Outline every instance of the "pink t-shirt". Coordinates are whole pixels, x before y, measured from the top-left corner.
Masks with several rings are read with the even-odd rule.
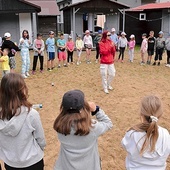
[[[131,40],[128,42],[129,48],[130,49],[134,49],[136,43],[135,40]]]
[[[66,43],[66,47],[70,50],[73,50],[74,48],[74,42],[73,41],[69,41]]]
[[[36,42],[36,48],[41,48],[42,44],[42,41],[37,39]]]

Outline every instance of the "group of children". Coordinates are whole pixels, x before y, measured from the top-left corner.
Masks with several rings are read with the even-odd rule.
[[[5,170],[44,170],[44,151],[46,144],[43,127],[41,121],[39,113],[33,109],[31,104],[28,100],[28,89],[23,77],[19,74],[14,73],[10,73],[5,75],[2,79],[0,87],[0,139],[1,139],[0,146],[1,150],[0,155],[0,159],[4,161]],[[71,90],[66,92],[63,96],[59,113],[54,122],[53,127],[57,134],[60,144],[60,148],[57,160],[54,166],[53,170],[102,170],[101,161],[98,150],[98,137],[105,133],[113,127],[112,121],[105,113],[100,106],[97,105],[93,102],[88,102],[84,93],[80,90]],[[141,103],[140,116],[141,123],[139,123],[131,127],[125,134],[121,142],[123,147],[127,151],[126,162],[126,169],[145,170],[143,169],[154,170],[166,170],[166,161],[170,153],[170,139],[168,130],[158,125],[159,120],[163,114],[161,101],[156,95],[151,95],[143,98]]]

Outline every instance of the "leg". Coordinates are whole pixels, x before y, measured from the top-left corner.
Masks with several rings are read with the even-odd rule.
[[[48,55],[47,64],[47,68],[50,72],[51,68],[51,52],[48,52],[47,57]]]
[[[67,51],[67,61],[69,64],[70,56],[70,51]]]
[[[74,51],[70,52],[71,62],[72,64],[73,62],[73,52]]]
[[[29,51],[28,51],[26,59],[26,73],[28,73],[30,69],[30,60]]]
[[[98,60],[99,56],[99,46],[100,45],[96,44],[96,60]]]
[[[167,50],[167,64],[170,64],[170,51]]]
[[[109,64],[108,67],[108,82],[107,80],[108,84],[108,87],[111,91],[113,88],[111,86],[111,82],[112,82],[115,76],[116,71],[114,65],[115,64]]]
[[[33,66],[32,70],[35,71],[36,69],[37,62],[38,58],[38,56],[34,56],[33,59]]]
[[[122,50],[122,60],[124,60],[124,55],[125,47],[123,47]]]
[[[64,66],[65,67],[67,67],[67,57],[66,52],[62,52],[62,58]]]
[[[159,67],[160,63],[161,59],[162,61],[163,49],[162,47],[160,50],[159,48],[159,54],[158,61],[159,59],[158,65]]]
[[[120,47],[118,60],[120,60],[120,58],[122,54],[122,47]]]
[[[108,88],[107,75],[108,65],[106,64],[101,64],[100,67],[100,71],[102,78],[102,85],[105,92],[106,93],[108,93]]]
[[[155,60],[153,64],[154,65],[156,65],[156,61],[158,60],[158,49],[156,47],[156,52],[154,60]]]
[[[26,57],[27,57],[25,53],[22,53],[21,58],[22,56],[22,72],[21,70],[23,77],[25,75],[26,71]]]
[[[44,70],[43,69],[44,57],[44,56],[39,55],[40,65],[40,71]]]
[[[16,68],[16,64],[15,57],[11,57],[9,58],[10,72],[13,73],[14,73],[14,69]]]

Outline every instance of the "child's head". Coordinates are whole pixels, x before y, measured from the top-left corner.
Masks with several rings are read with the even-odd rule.
[[[145,33],[142,34],[142,39],[145,39],[147,36],[147,34]]]
[[[37,35],[37,39],[41,40],[42,38],[42,34],[38,33]]]
[[[127,35],[126,34],[125,32],[122,32],[121,35],[123,38]]]
[[[158,34],[159,37],[162,38],[164,34],[163,31],[160,31]]]
[[[2,78],[0,88],[0,107],[1,109],[0,114],[0,118],[2,119],[6,119],[10,120],[14,115],[16,115],[20,114],[20,110],[19,112],[16,110],[22,106],[24,106],[28,107],[29,110],[31,106],[31,104],[27,101],[28,95],[28,90],[23,78],[20,74],[12,73],[8,73],[10,74],[7,74]]]
[[[154,36],[154,31],[150,31],[149,35],[152,37]]]
[[[79,36],[76,38],[81,39],[81,35],[77,35]]]
[[[60,35],[60,39],[64,39],[64,34],[62,32]]]
[[[9,50],[10,49],[7,48],[3,49],[3,53],[2,51],[3,55],[3,56],[7,56],[9,52]]]
[[[11,34],[8,32],[7,31],[4,35],[4,37],[6,40],[10,40],[11,38]]]
[[[72,38],[69,34],[68,39],[68,41],[72,41]]]
[[[85,31],[86,36],[89,36],[90,35],[90,31],[88,30]]]
[[[49,31],[49,36],[50,38],[54,38],[54,32],[53,31]]]
[[[74,130],[74,135],[81,135],[79,136],[87,135],[90,131],[91,124],[90,107],[86,100],[83,92],[79,90],[73,90],[66,92],[63,97],[60,109],[60,113],[58,117],[56,119],[53,126],[56,131],[62,134],[67,135],[71,133],[72,127]]]
[[[22,38],[27,39],[29,39],[29,35],[28,30],[23,30],[22,34]]]
[[[133,33],[130,37],[131,40],[135,40],[135,35]]]

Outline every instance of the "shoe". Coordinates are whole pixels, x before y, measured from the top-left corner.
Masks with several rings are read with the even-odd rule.
[[[52,70],[56,67],[52,67],[51,70]]]
[[[49,67],[47,70],[51,72],[52,71]]]
[[[113,87],[112,86],[108,86],[109,91],[110,90],[113,90]]]
[[[22,76],[24,79],[29,78],[24,74],[22,74]]]
[[[61,68],[61,66],[59,64],[57,68]]]
[[[160,62],[159,61],[157,65],[160,66]]]
[[[152,66],[156,65],[156,63],[155,61],[152,65],[154,65]]]
[[[95,62],[97,65],[98,61],[97,58]]]
[[[35,75],[35,71],[32,71],[32,74]]]
[[[66,64],[64,64],[64,67],[68,67],[68,65]]]
[[[167,64],[164,66],[169,67],[170,67],[170,64]]]
[[[106,94],[110,94],[109,93],[108,89],[104,89],[104,91]]]
[[[141,65],[145,65],[145,62],[142,61],[140,64]]]
[[[124,63],[124,60],[121,60],[121,63]]]
[[[119,60],[118,58],[118,62],[121,62],[120,58]]]
[[[28,77],[30,76],[30,75],[27,71],[25,75]]]
[[[78,65],[79,65],[79,62],[75,63]]]

